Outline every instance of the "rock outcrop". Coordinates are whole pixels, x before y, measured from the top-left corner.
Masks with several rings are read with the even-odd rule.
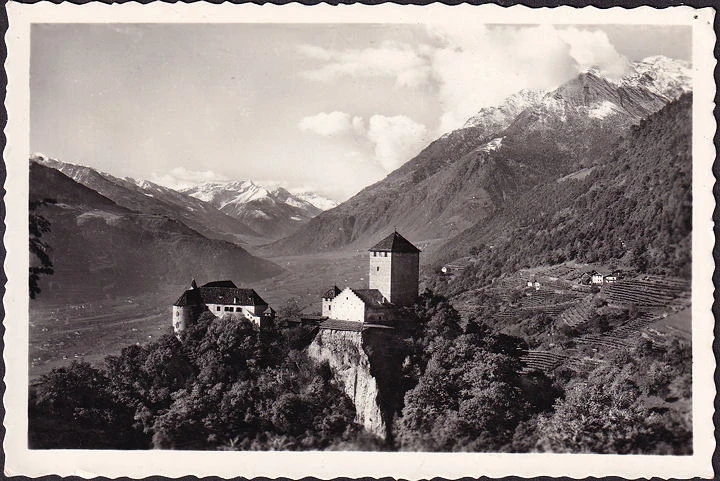
[[[308,355],[319,362],[327,361],[334,375],[356,407],[356,421],[368,431],[382,439],[390,441],[393,416],[402,408],[403,391],[401,380],[401,367],[404,356],[401,341],[393,329],[371,329],[360,332],[333,330],[318,330],[318,332],[308,348]]]

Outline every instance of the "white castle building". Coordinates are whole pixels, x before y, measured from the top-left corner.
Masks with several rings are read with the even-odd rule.
[[[228,315],[238,318],[245,318],[260,326],[274,319],[275,312],[253,289],[245,288],[238,288],[231,280],[209,282],[199,288],[193,278],[190,288],[183,293],[173,306],[172,321],[174,333],[180,337],[190,325],[194,323],[204,311],[209,311],[217,317]]]
[[[408,306],[414,303],[418,297],[419,275],[419,258],[420,250],[398,233],[394,232],[369,250],[369,289],[355,289],[348,287],[341,290],[335,285],[322,296],[322,317],[331,320],[347,321],[359,323],[384,323],[393,320],[397,307]]]

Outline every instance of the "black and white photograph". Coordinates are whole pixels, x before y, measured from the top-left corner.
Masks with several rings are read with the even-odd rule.
[[[180,452],[199,456],[221,452],[227,461],[260,451],[276,455],[323,452],[323,456],[396,456],[465,453],[506,455],[505,470],[542,454],[609,455],[657,466],[696,466],[694,475],[712,474],[712,331],[712,134],[712,56],[712,13],[683,7],[666,12],[609,12],[607,22],[588,15],[555,17],[526,9],[493,20],[440,7],[437,17],[422,8],[384,16],[366,7],[368,21],[348,15],[316,21],[310,14],[228,18],[196,15],[189,21],[104,16],[72,21],[62,15],[27,22],[27,57],[18,79],[25,84],[26,139],[6,150],[8,197],[17,192],[24,206],[6,224],[24,251],[7,239],[8,313],[7,352],[17,330],[25,330],[10,370],[22,370],[18,395],[27,417],[20,438],[28,455],[117,453],[118,459]]]

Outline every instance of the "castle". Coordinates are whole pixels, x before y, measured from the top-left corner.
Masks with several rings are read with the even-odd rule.
[[[369,249],[369,289],[355,289],[348,287],[342,290],[334,286],[322,295],[322,317],[307,317],[302,320],[318,323],[322,329],[361,330],[366,327],[392,324],[397,313],[397,308],[412,305],[418,297],[419,275],[419,249],[396,231]],[[253,289],[239,288],[230,280],[209,282],[198,288],[194,279],[189,287],[172,306],[172,324],[175,335],[179,337],[207,310],[218,317],[226,315],[248,319],[261,327],[274,320],[275,312]]]
[[[362,324],[387,324],[393,322],[397,307],[409,306],[414,303],[418,296],[419,274],[419,258],[420,250],[396,231],[369,249],[369,289],[355,289],[348,287],[342,290],[334,286],[322,295],[322,316],[319,321],[343,321]],[[323,323],[330,328],[332,323]]]
[[[172,322],[175,335],[179,337],[198,319],[203,312],[208,311],[212,313],[217,317],[228,315],[245,318],[262,327],[268,322],[272,322],[276,313],[253,289],[245,288],[238,288],[231,280],[209,282],[199,288],[193,278],[190,289],[186,290],[174,304],[172,311]]]

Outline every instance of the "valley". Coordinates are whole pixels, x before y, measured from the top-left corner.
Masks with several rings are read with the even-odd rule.
[[[144,344],[172,331],[169,321],[170,304],[175,301],[170,292],[145,296],[113,298],[101,301],[88,301],[77,304],[60,303],[53,305],[39,300],[31,302],[29,314],[29,374],[31,382],[55,368],[66,366],[73,360],[84,360],[93,364],[101,363],[105,356],[119,353],[122,347],[134,344]]]

